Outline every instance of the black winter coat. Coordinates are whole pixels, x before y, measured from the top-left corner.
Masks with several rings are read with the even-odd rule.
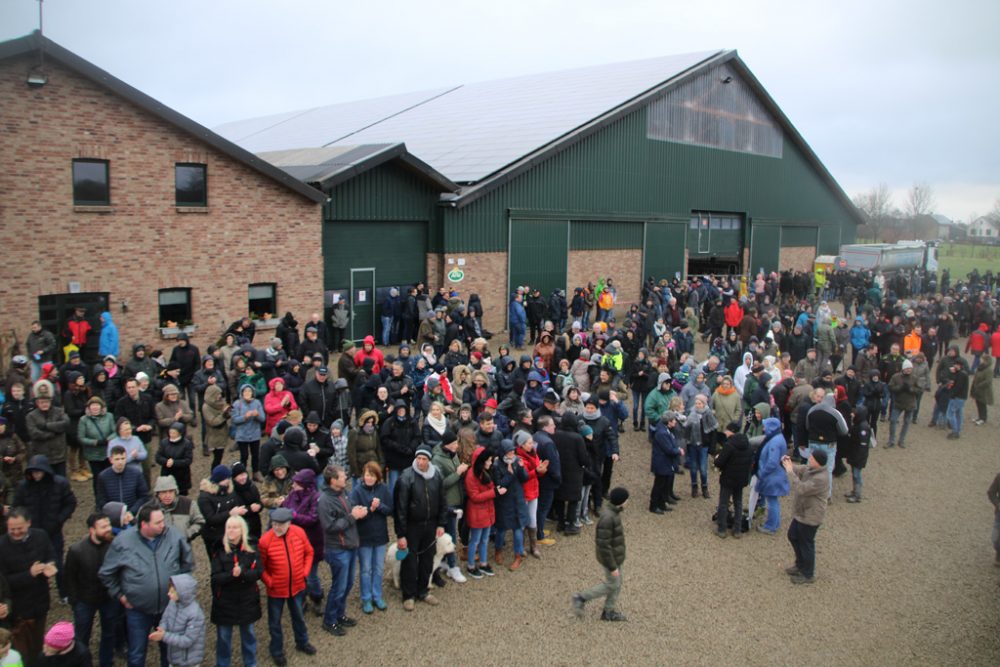
[[[36,562],[55,562],[55,553],[48,536],[40,528],[32,527],[26,540],[17,543],[7,535],[0,536],[0,574],[8,583],[11,596],[11,613],[8,622],[13,622],[23,618],[34,618],[46,614],[50,607],[49,582],[45,576],[34,577],[30,575],[30,566]]]
[[[421,434],[416,421],[408,418],[401,422],[394,416],[390,416],[383,424],[380,433],[380,440],[387,467],[392,470],[403,470],[410,467],[414,459],[416,448],[420,443]]]
[[[95,544],[88,536],[69,547],[66,557],[63,574],[66,591],[71,603],[82,602],[93,605],[101,604],[109,599],[108,592],[98,577],[98,573],[111,543],[107,542]]]
[[[438,471],[428,481],[410,467],[402,472],[397,482],[393,494],[394,526],[396,536],[406,536],[408,528],[419,523],[430,523],[439,527],[445,527],[448,510],[443,487],[443,478]]]
[[[557,499],[564,501],[578,501],[583,487],[584,468],[589,468],[592,463],[582,436],[576,430],[576,420],[571,414],[568,418],[564,417],[559,429],[551,437],[559,454],[562,480],[556,495]]]
[[[201,534],[207,545],[220,544],[225,534],[225,524],[229,517],[229,512],[241,503],[234,493],[219,493],[219,486],[203,480],[197,503],[205,519],[205,524]]]
[[[236,626],[254,623],[262,617],[258,582],[263,574],[258,556],[255,552],[239,550],[228,553],[221,549],[212,559],[211,566],[212,603],[210,621],[218,626]],[[241,572],[237,578],[233,576],[232,571],[238,562]]]
[[[315,378],[304,383],[299,391],[298,402],[299,407],[303,414],[307,415],[314,410],[319,416],[322,424],[325,428],[329,427],[337,416],[334,409],[334,398],[335,394],[332,382],[319,383]]]
[[[33,527],[43,530],[50,536],[61,534],[63,525],[73,514],[77,505],[77,500],[67,479],[47,472],[39,482],[27,478],[19,484],[15,492],[13,506],[18,507],[25,507],[29,510]]]
[[[748,440],[744,434],[738,433],[728,438],[720,454],[715,457],[714,466],[720,470],[720,485],[732,489],[741,489],[748,485],[753,458],[753,453]]]

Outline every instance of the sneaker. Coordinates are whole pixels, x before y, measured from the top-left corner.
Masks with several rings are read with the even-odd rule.
[[[775,535],[777,531],[773,531],[768,529],[766,529],[762,524],[755,529],[759,532],[767,535],[771,535],[771,536]]]
[[[495,576],[495,572],[489,564],[479,564],[478,570],[483,574],[489,577]]]
[[[979,419],[973,420],[973,422],[976,425],[980,426],[984,424],[985,422],[986,421]]]
[[[455,566],[448,569],[448,573],[452,580],[458,583],[465,583],[467,580],[463,575],[459,567]]]
[[[812,577],[804,577],[801,573],[794,576],[790,580],[792,584],[801,585],[806,585],[813,584],[816,578]]]
[[[853,495],[847,498],[847,502],[852,504],[859,503],[861,502],[861,498],[855,495]]]
[[[375,607],[381,611],[385,611],[387,608],[387,604],[381,599],[376,599],[374,602]]]
[[[337,624],[346,628],[354,627],[357,625],[357,621],[345,615],[340,617],[337,621]]]
[[[899,441],[901,442],[897,443],[899,448],[902,449],[906,448],[905,443],[904,445],[903,441]]]
[[[403,605],[403,610],[410,612],[414,611],[415,607],[415,603],[413,599],[404,600]]]
[[[715,535],[719,538],[725,539],[728,536],[726,531],[724,530],[715,530]]]
[[[581,618],[583,615],[586,601],[578,593],[571,596],[571,608],[576,617]]]
[[[337,624],[330,625],[332,624],[322,623],[322,629],[329,634],[339,637],[346,636],[346,631],[341,625]]]
[[[960,438],[960,437],[959,433],[952,431],[947,435],[947,439],[951,440],[955,440]]]
[[[300,645],[296,645],[296,651],[303,653],[303,654],[311,656],[317,654],[317,649],[310,643]]]
[[[363,613],[367,614],[371,614],[375,611],[371,600],[363,600],[362,603],[362,609]]]
[[[583,519],[583,524],[587,526],[590,526],[594,524],[594,523],[593,519],[589,516],[588,516]]]
[[[886,449],[895,447],[895,443],[894,443],[890,441],[886,446]]]
[[[421,601],[431,606],[436,606],[440,604],[439,600],[432,594],[428,593],[424,598],[423,597]]]
[[[485,575],[478,568],[474,567],[468,568],[467,566],[467,575],[473,579],[482,579]]]
[[[650,512],[656,514],[661,515],[665,514],[665,512],[662,508],[656,507],[648,509]]]
[[[541,545],[550,546],[555,544],[556,540],[553,538],[547,536],[543,538],[538,540],[537,543]]]
[[[605,621],[618,622],[623,622],[628,620],[625,615],[615,610],[604,610],[601,616],[601,620]]]
[[[785,573],[791,576],[795,576],[800,574],[800,570],[799,570],[798,566],[793,564],[785,569]]]

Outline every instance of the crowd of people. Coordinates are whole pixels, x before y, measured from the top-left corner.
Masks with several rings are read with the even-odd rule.
[[[17,651],[27,666],[89,664],[94,620],[100,624],[96,663],[106,667],[122,652],[131,666],[144,665],[150,642],[160,644],[161,665],[200,665],[209,621],[215,630],[215,664],[229,666],[238,629],[244,665],[257,665],[256,623],[266,608],[270,658],[279,666],[287,662],[281,617],[288,608],[296,652],[314,655],[307,615],[320,616],[319,629],[341,637],[361,621],[347,615],[347,602],[357,579],[362,614],[382,612],[390,605],[382,585],[386,561],[397,563],[403,610],[440,603],[431,585],[494,576],[498,566],[517,573],[558,539],[572,539],[593,524],[605,582],[571,598],[578,614],[587,600],[605,595],[603,621],[625,620],[616,604],[625,552],[621,513],[630,492],[613,484],[627,426],[644,434],[650,460],[649,513],[666,516],[681,501],[678,478],[689,477],[691,499],[717,499],[712,529],[721,539],[754,531],[774,536],[782,526],[782,497],[791,494],[792,583],[815,581],[815,537],[833,493],[832,476],[851,473],[850,504],[865,499],[863,473],[871,447],[905,448],[926,396],[929,425],[961,438],[965,401],[975,400],[978,425],[987,423],[993,380],[1000,372],[1000,317],[992,274],[956,284],[917,272],[896,274],[787,272],[747,277],[708,276],[645,282],[638,304],[620,304],[611,278],[544,300],[537,288],[516,288],[508,302],[509,342],[491,343],[479,297],[415,286],[383,308],[382,349],[370,335],[359,346],[343,337],[343,306],[326,322],[316,313],[303,326],[287,312],[274,336],[261,341],[250,318],[236,320],[204,354],[181,333],[169,355],[137,342],[120,361],[117,336],[102,336],[98,359],[83,360],[87,332],[78,323],[61,334],[73,345],[60,366],[54,335],[32,322],[25,356],[15,355],[6,376],[0,418],[0,486],[5,534],[0,540],[0,653]],[[52,579],[58,600],[72,606],[74,623],[47,625]],[[85,520],[86,537],[65,548],[65,525]],[[210,472],[201,480],[192,471],[199,448]],[[207,615],[198,604],[199,586],[212,589]],[[331,586],[324,592],[318,570],[326,562]],[[968,334],[964,350],[953,342]]]

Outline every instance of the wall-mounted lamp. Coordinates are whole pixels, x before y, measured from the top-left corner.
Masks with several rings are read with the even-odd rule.
[[[731,76],[727,76],[721,79],[721,83],[725,84],[729,84],[733,81],[733,77]]]
[[[128,300],[126,299],[125,299],[121,301],[121,307],[122,313],[127,313],[129,308]]]
[[[45,85],[48,81],[47,75],[39,68],[35,68],[29,72],[26,82],[29,87],[35,88],[39,88]]]

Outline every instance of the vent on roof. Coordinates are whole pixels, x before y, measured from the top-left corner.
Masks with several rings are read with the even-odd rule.
[[[733,68],[723,64],[672,90],[650,104],[647,111],[647,139],[683,143],[780,158],[783,150],[783,136],[779,125],[766,110],[752,90]]]

